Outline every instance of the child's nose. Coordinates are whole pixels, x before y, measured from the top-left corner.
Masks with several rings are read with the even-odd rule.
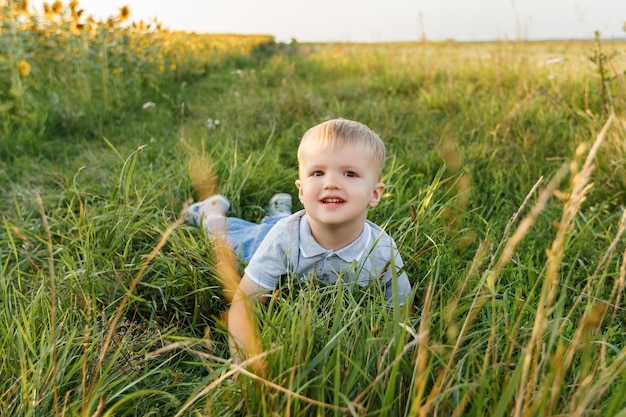
[[[325,175],[324,189],[335,189],[339,188],[338,182],[335,175],[333,174],[329,174]]]

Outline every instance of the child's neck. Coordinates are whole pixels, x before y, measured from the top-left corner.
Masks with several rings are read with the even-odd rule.
[[[312,236],[319,245],[325,249],[336,251],[345,247],[356,240],[361,234],[363,230],[364,222],[347,225],[333,225],[317,224],[309,222]]]

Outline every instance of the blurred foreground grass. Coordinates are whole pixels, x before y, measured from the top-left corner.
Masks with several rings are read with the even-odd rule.
[[[18,79],[24,92],[21,103],[3,87],[3,116],[0,253],[1,282],[0,319],[0,410],[8,415],[521,415],[619,415],[626,406],[624,310],[626,199],[624,100],[625,44],[617,42],[538,43],[534,42],[378,44],[268,44],[222,57],[177,55],[175,71],[168,65],[173,56],[152,51],[182,51],[171,44],[185,35],[146,31],[147,47],[131,49],[145,34],[107,22],[94,23],[98,49],[65,20],[69,38],[35,37],[32,55],[11,52],[11,87]],[[271,194],[295,191],[297,142],[307,128],[330,117],[346,117],[367,123],[386,140],[390,156],[383,176],[389,190],[371,216],[396,238],[415,289],[415,317],[393,317],[376,288],[356,293],[341,288],[285,287],[258,313],[267,371],[263,379],[229,363],[222,316],[226,303],[215,269],[216,257],[203,232],[174,224],[186,201],[211,193],[213,184],[232,201],[231,214],[258,221]],[[0,44],[25,51],[28,23],[22,16],[19,31],[5,9]],[[45,46],[55,38],[62,48]],[[143,49],[140,65],[132,64]]]

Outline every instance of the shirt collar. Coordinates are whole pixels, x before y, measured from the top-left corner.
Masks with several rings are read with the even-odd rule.
[[[320,246],[312,236],[308,219],[305,214],[300,221],[300,252],[303,257],[308,258],[319,256],[323,254],[334,254],[346,262],[351,262],[360,259],[367,247],[369,246],[371,238],[371,226],[365,221],[363,230],[357,239],[356,239],[348,245],[336,251],[326,249]]]

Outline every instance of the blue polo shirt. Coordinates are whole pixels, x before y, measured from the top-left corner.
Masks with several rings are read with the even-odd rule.
[[[393,298],[393,271],[401,271],[403,262],[393,239],[376,224],[366,221],[362,232],[358,238],[348,245],[336,251],[323,248],[313,238],[307,216],[303,210],[279,220],[267,234],[254,254],[245,270],[246,275],[254,282],[266,289],[272,290],[277,288],[281,277],[291,273],[304,278],[312,275],[322,281],[329,284],[335,283],[340,276],[344,283],[355,283],[363,287],[378,281],[385,291],[385,299],[390,302]],[[406,274],[402,271],[397,277],[398,296],[401,306],[411,293],[411,286]]]

